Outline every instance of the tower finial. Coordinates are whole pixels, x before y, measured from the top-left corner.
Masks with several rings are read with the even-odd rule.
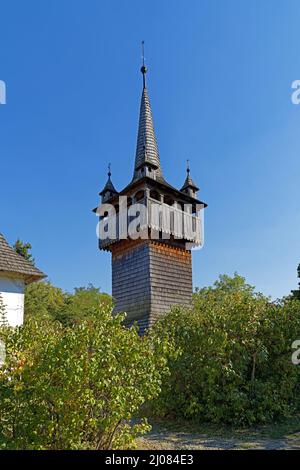
[[[191,160],[187,159],[187,173],[189,176],[190,172],[190,161]]]
[[[143,75],[143,88],[146,88],[146,79],[147,67],[145,66],[145,62],[144,45],[144,41],[142,41],[142,64],[141,71]]]
[[[145,62],[144,47],[144,41],[142,41],[142,57],[143,61],[142,65],[145,66]]]
[[[111,163],[109,163],[108,166],[108,176],[110,179],[111,175]]]

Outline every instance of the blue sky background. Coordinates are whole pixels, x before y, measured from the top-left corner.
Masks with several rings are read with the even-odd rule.
[[[287,293],[297,285],[296,270],[300,257],[299,179],[300,171],[300,107],[291,103],[291,82],[300,78],[299,28],[300,4],[299,0],[181,0],[129,0],[33,0],[21,1],[1,2],[0,55],[0,79],[7,83],[7,105],[0,106],[1,212],[0,230],[12,244],[17,237],[32,243],[36,263],[48,274],[52,282],[68,290],[91,282],[110,292],[110,255],[97,251],[96,218],[90,210],[98,204],[98,193],[106,181],[107,163],[111,161],[114,185],[120,190],[131,180],[133,167],[142,79],[139,70],[141,60],[140,41],[145,39],[149,90],[161,159],[166,179],[179,187],[185,178],[185,161],[190,158],[193,177],[201,188],[200,197],[209,204],[205,217],[206,243],[202,251],[195,252],[193,262],[195,287],[211,284],[221,273],[239,272],[261,291],[276,298]]]

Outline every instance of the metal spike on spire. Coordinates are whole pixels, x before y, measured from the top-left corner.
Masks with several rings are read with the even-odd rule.
[[[187,173],[189,176],[190,172],[190,161],[191,160],[187,159]]]
[[[187,164],[186,170],[187,174],[183,187],[182,186],[181,191],[184,191],[189,188],[192,188],[197,191],[200,190],[194,182],[190,175],[190,160],[188,159],[186,160]]]
[[[144,41],[142,41],[142,64],[141,71],[143,75],[143,88],[146,88],[146,79],[147,67],[145,65],[145,60],[144,45]]]
[[[117,192],[111,180],[111,163],[109,163],[108,166],[108,179],[103,189],[99,194],[102,196],[109,192],[112,194]]]
[[[143,39],[142,44],[142,54],[143,64],[141,65],[145,66],[145,58],[144,49],[144,45],[145,41]]]

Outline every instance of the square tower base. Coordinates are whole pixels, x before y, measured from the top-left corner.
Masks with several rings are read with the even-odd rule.
[[[125,324],[129,325],[136,321],[140,328],[140,333],[144,333],[145,329],[151,327],[155,321],[170,310],[171,306],[176,305],[190,306],[192,298],[192,268],[191,251],[181,247],[159,241],[147,240],[125,240],[111,247],[112,257],[112,293],[115,303],[115,312],[127,312]]]

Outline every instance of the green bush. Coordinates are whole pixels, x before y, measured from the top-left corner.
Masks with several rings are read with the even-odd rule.
[[[156,325],[153,332],[154,337],[163,337],[173,344],[175,353],[170,356],[168,362],[171,374],[164,379],[161,397],[153,403],[154,412],[162,416],[171,416],[179,418],[192,418],[209,422],[236,424],[247,424],[262,423],[286,416],[299,409],[299,387],[300,369],[292,364],[291,359],[293,341],[300,338],[300,302],[287,299],[273,304],[263,295],[254,293],[254,289],[245,283],[244,279],[235,274],[235,278],[223,276],[212,287],[199,290],[194,294],[194,304],[192,309],[175,308]]]
[[[29,284],[26,288],[25,297],[25,321],[33,317],[37,318],[44,317],[50,317],[61,322],[64,326],[70,326],[88,318],[92,310],[99,310],[99,305],[110,307],[112,306],[112,298],[107,294],[100,292],[100,289],[90,285],[86,287],[75,288],[73,294],[65,292],[61,289],[52,285],[50,282],[41,282]]]
[[[49,282],[45,281],[39,281],[41,282],[32,283],[26,286],[25,295],[25,301],[24,310],[25,322],[30,319],[33,318],[49,317],[55,319],[60,320],[66,316],[64,313],[70,301],[70,295],[66,293],[61,289],[54,286]]]
[[[160,339],[153,342],[148,337],[140,338],[135,329],[125,329],[121,323],[123,319],[121,315],[113,316],[107,307],[97,311],[90,311],[89,318],[71,327],[65,327],[60,323],[51,319],[34,317],[29,318],[24,326],[14,330],[6,327],[0,329],[0,337],[5,340],[7,350],[6,362],[0,370],[0,449],[109,449],[132,448],[136,434],[142,434],[149,428],[145,419],[137,420],[136,416],[144,402],[157,396],[160,391],[161,377],[166,365],[163,352],[165,346]]]

